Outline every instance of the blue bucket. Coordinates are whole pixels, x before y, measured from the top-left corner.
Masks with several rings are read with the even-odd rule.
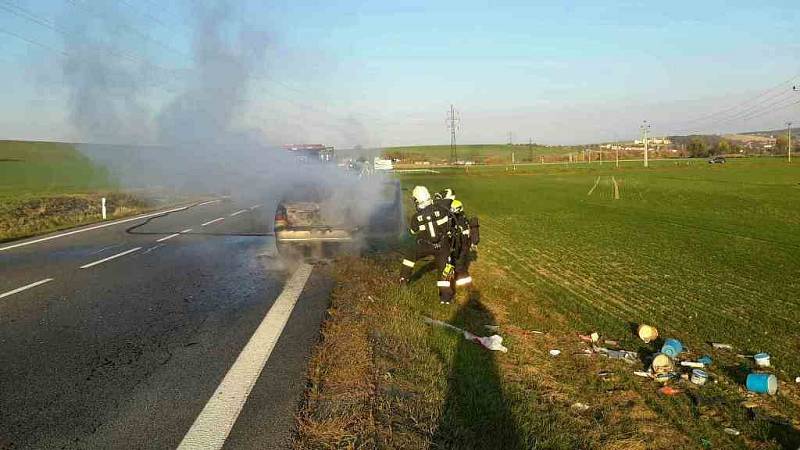
[[[777,378],[773,374],[765,373],[758,373],[754,372],[747,375],[746,386],[749,391],[762,394],[765,393],[773,395],[777,392],[778,386]]]
[[[683,350],[681,342],[676,339],[669,338],[665,340],[661,350],[661,353],[665,354],[671,358],[676,358]]]

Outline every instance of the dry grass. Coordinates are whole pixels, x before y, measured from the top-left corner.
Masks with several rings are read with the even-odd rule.
[[[37,197],[20,200],[3,199],[0,203],[0,242],[85,224],[101,220],[101,197],[107,197],[107,213],[109,218],[117,218],[139,213],[151,207],[147,202],[130,195],[118,193],[79,194]]]

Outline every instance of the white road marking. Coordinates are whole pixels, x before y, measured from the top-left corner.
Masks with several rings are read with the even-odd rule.
[[[81,266],[80,269],[84,269],[89,268],[94,266],[126,255],[138,251],[143,247],[137,247],[132,249],[131,249],[111,256],[91,263]]]
[[[175,233],[170,235],[169,235],[156,240],[156,242],[163,242],[167,240],[171,239],[180,235],[180,233]]]
[[[283,291],[274,303],[218,387],[184,437],[177,449],[212,449],[217,450],[222,448],[269,356],[279,338],[312,271],[312,265],[303,264],[296,270],[287,283]]]
[[[258,208],[262,206],[259,204],[256,205],[252,206],[251,205],[250,209],[253,210]]]
[[[105,223],[98,225],[71,231],[55,235],[33,240],[10,245],[4,247],[0,247],[0,251],[3,251],[25,246],[47,241],[54,239],[103,228],[133,221],[147,218],[163,214],[185,210],[191,206],[191,205],[178,208],[146,214],[113,222]]]
[[[203,227],[221,221],[225,220],[224,217],[220,217],[220,218],[215,219],[202,224],[200,225]]]
[[[188,233],[192,231],[192,228],[187,229],[183,230],[179,233]]]
[[[96,254],[97,254],[109,249],[118,247],[122,244],[119,244],[115,245],[104,247],[92,253],[93,255]]]
[[[23,291],[32,288],[49,282],[54,280],[51,278],[48,278],[41,280],[21,287],[4,293],[0,294],[0,299]]]
[[[248,211],[248,209],[243,209],[241,210],[233,213],[229,216],[233,217]]]
[[[219,200],[214,200],[203,202],[196,205],[198,206],[203,206],[209,204],[217,203],[221,201],[221,200],[217,199]]]
[[[143,253],[144,254],[150,253],[150,252],[159,248],[164,247],[167,245],[165,244],[158,244],[145,250]]]

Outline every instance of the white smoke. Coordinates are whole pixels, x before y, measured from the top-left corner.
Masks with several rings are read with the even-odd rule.
[[[333,167],[299,166],[293,155],[277,146],[259,131],[240,126],[250,98],[249,88],[254,72],[268,66],[264,60],[268,43],[266,33],[245,29],[237,19],[235,2],[191,2],[193,10],[191,70],[183,71],[174,93],[153,81],[161,80],[173,87],[172,72],[156,69],[148,62],[103,55],[87,38],[66,39],[68,56],[63,68],[65,81],[70,94],[70,118],[86,143],[81,149],[96,162],[107,167],[124,187],[165,189],[187,194],[208,194],[229,193],[236,197],[274,205],[288,189],[296,189],[298,185],[314,186],[331,193],[332,202],[340,213],[365,222],[373,208],[383,197],[380,180],[363,181]],[[109,3],[101,0],[81,1],[87,13],[68,18],[74,29],[91,30],[91,39],[101,39],[117,53],[146,55],[146,48],[131,50],[131,41],[122,38],[120,28],[131,27]],[[364,135],[364,128],[355,122],[351,134]]]

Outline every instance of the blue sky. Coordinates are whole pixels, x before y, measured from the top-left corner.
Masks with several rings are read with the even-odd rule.
[[[767,101],[762,114],[746,114],[748,106],[759,101],[758,94],[783,82],[778,91],[800,80],[800,10],[792,1],[597,2],[470,2],[466,1],[408,2],[309,1],[233,2],[234,17],[241,18],[246,28],[266,33],[266,58],[258,63],[238,123],[259,129],[272,142],[321,141],[343,146],[448,143],[444,121],[446,110],[452,102],[462,114],[461,142],[505,142],[510,131],[518,142],[532,139],[555,145],[632,138],[645,118],[651,122],[656,135],[682,131],[715,132],[782,127],[787,119],[800,123],[800,105],[769,113]],[[82,139],[69,120],[69,92],[60,76],[64,35],[36,21],[91,35],[92,30],[69,29],[70,18],[94,13],[84,0],[0,0],[0,73],[5,93],[0,109],[0,138]],[[184,70],[192,65],[192,13],[187,1],[161,3],[155,0],[108,0],[104,13],[117,15],[122,25],[114,37],[116,46],[159,67]],[[155,111],[181,88],[180,81],[165,81],[148,70],[149,87],[142,95]],[[781,107],[786,91],[770,93]],[[728,109],[710,120],[691,120]]]

